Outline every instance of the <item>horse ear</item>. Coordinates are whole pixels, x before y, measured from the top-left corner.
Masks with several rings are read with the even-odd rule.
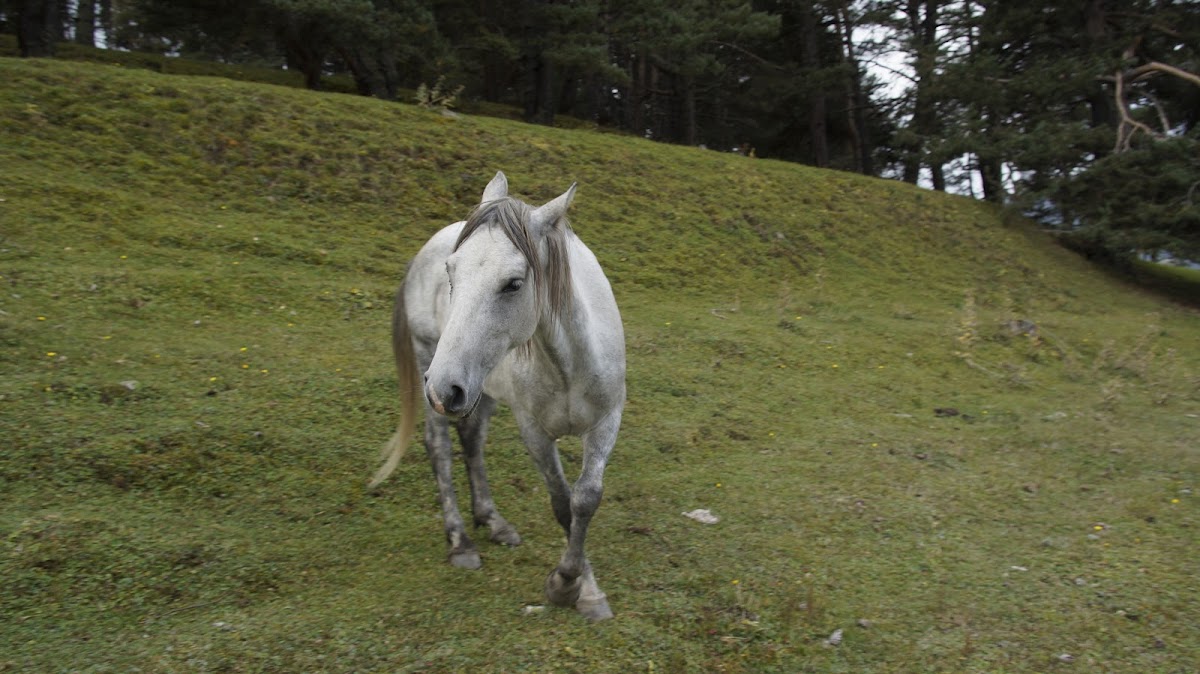
[[[549,227],[553,227],[560,219],[564,217],[573,199],[578,184],[573,182],[569,189],[563,194],[533,211],[530,217],[530,221],[535,231],[543,231]]]
[[[502,171],[498,171],[494,178],[489,182],[482,195],[481,203],[492,201],[506,197],[508,194],[508,185],[506,177]]]

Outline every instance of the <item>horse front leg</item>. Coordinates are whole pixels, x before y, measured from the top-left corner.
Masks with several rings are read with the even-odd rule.
[[[486,473],[483,453],[490,418],[495,409],[495,400],[485,395],[481,399],[473,413],[469,416],[458,421],[456,426],[463,449],[464,459],[467,469],[471,492],[473,517],[475,526],[489,526],[491,541],[510,546],[517,546],[522,542],[517,530],[499,514],[490,491]]]
[[[453,566],[468,569],[479,569],[482,565],[477,548],[466,532],[463,520],[458,507],[452,479],[452,454],[448,418],[433,412],[427,405],[426,414],[425,441],[427,452],[437,484],[440,504],[442,508],[445,536],[450,547],[449,554],[449,561]]]
[[[569,525],[564,524],[567,534],[567,547],[558,565],[548,576],[545,589],[547,598],[551,603],[562,606],[573,605],[590,621],[599,621],[613,617],[605,593],[600,590],[585,552],[586,535],[592,518],[599,507],[603,492],[603,477],[610,453],[615,443],[620,421],[620,409],[582,436],[584,452],[581,474],[570,490],[566,506],[569,512]],[[552,464],[558,465],[558,473],[561,478],[561,467],[555,450]]]

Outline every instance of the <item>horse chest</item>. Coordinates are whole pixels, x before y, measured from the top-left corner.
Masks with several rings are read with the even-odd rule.
[[[603,414],[597,414],[599,405],[589,395],[593,388],[585,383],[573,382],[559,373],[545,371],[525,366],[517,360],[501,363],[485,381],[485,392],[511,408],[515,414],[536,420],[539,426],[554,436],[579,435],[591,427]]]

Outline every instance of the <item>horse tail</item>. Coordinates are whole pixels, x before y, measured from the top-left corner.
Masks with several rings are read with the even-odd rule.
[[[401,417],[395,432],[389,441],[383,446],[380,459],[385,461],[368,484],[368,490],[373,489],[387,479],[395,469],[405,452],[416,427],[417,405],[416,393],[419,389],[415,356],[404,299],[405,291],[403,282],[395,295],[392,323],[393,338],[392,343],[398,376],[401,400]]]

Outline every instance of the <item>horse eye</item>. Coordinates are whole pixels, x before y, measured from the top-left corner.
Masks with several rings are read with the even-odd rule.
[[[514,278],[509,281],[507,285],[503,288],[502,292],[509,293],[513,293],[519,291],[523,287],[524,279]]]

